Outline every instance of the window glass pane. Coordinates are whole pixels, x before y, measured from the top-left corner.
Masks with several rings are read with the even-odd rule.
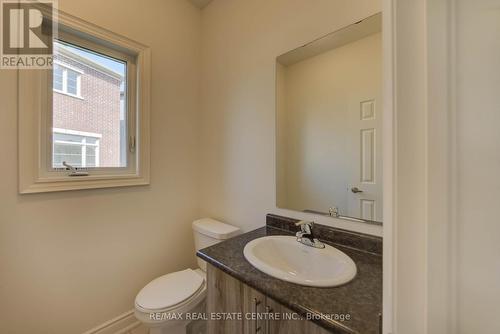
[[[127,167],[127,161],[127,91],[127,63],[92,50],[62,41],[56,40],[54,44],[54,57],[66,71],[66,94],[53,94],[53,127],[62,131],[54,131],[53,139],[54,143],[58,140],[81,143],[86,146],[85,160],[81,159],[80,164],[85,161],[86,167]],[[54,149],[54,168],[61,162]],[[57,65],[54,69],[54,88],[58,79]],[[79,94],[81,98],[77,98],[71,95]],[[67,133],[79,134],[75,137]],[[77,69],[80,73],[71,69]]]
[[[75,96],[78,92],[77,87],[77,79],[79,74],[76,72],[71,70],[67,70],[67,92],[70,94],[74,94]]]
[[[95,145],[97,144],[98,140],[97,138],[87,137],[86,139],[86,143],[88,144]]]
[[[92,146],[87,146],[86,149],[86,166],[89,167],[96,167],[96,148]]]
[[[75,167],[99,167],[99,161],[98,157],[99,147],[99,138],[95,137],[91,137],[86,134],[78,135],[80,134],[73,134],[61,133],[61,131],[69,131],[62,129],[57,129],[53,134],[53,140],[54,144],[53,149],[53,167],[64,167],[63,162],[65,162]]]
[[[82,146],[77,144],[70,144],[58,143],[54,143],[53,164],[54,167],[63,167],[63,163],[64,161],[69,164],[75,167],[82,167]]]
[[[53,72],[54,79],[53,82],[53,88],[57,90],[63,90],[63,71],[62,67],[58,65],[54,65]]]

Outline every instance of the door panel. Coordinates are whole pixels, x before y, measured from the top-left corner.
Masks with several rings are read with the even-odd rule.
[[[251,288],[247,285],[243,284],[243,298],[244,300],[243,311],[245,315],[244,326],[244,334],[257,334],[264,333],[264,320],[260,318],[265,313],[265,309],[266,297],[259,292]]]
[[[350,107],[353,126],[351,137],[353,141],[358,144],[352,148],[358,152],[353,155],[354,162],[352,165],[350,175],[350,184],[347,185],[346,194],[348,201],[348,212],[340,212],[340,214],[369,220],[382,221],[382,144],[381,140],[382,120],[382,112],[380,95],[381,93],[378,87],[368,88],[359,95],[354,96]],[[373,98],[366,99],[367,96],[372,96]]]
[[[208,334],[231,333],[244,333],[243,327],[244,322],[240,320],[222,320],[211,319],[209,315],[222,312],[231,313],[239,313],[243,314],[243,306],[245,302],[243,284],[238,280],[228,275],[207,263],[207,312],[209,316],[209,320],[207,326]]]

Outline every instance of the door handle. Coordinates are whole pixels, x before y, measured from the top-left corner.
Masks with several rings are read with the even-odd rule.
[[[356,187],[352,187],[351,190],[353,193],[362,193],[363,191]]]

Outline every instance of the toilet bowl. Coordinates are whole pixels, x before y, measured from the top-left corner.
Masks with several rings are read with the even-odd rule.
[[[187,269],[167,274],[157,278],[146,285],[137,295],[135,301],[135,317],[147,327],[150,334],[186,334],[186,325],[194,318],[199,317],[199,314],[205,312],[203,308],[206,295],[206,262],[198,258],[199,269]],[[196,250],[208,247],[238,234],[240,230],[236,227],[208,218],[203,218],[192,223]]]

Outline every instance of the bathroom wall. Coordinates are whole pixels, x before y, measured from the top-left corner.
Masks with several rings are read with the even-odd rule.
[[[18,195],[17,182],[17,150],[16,71],[0,70],[0,141],[2,145],[2,161],[0,168],[0,333],[17,334],[62,334],[81,333],[133,308],[135,294],[154,277],[195,264],[190,222],[198,216],[198,108],[200,25],[200,11],[185,0],[150,0],[143,2],[132,0],[59,0],[61,9],[150,46],[152,50],[151,186],[29,195]]]
[[[216,0],[202,11],[202,17],[201,142],[200,166],[201,170],[201,211],[203,215],[210,216],[241,226],[245,231],[264,225],[264,214],[270,212],[315,220],[322,223],[378,235],[382,233],[381,227],[315,216],[276,208],[275,201],[275,57],[329,33],[380,11],[381,1],[365,0],[361,1],[339,0],[296,1],[284,0],[268,1],[264,0],[246,1]]]

